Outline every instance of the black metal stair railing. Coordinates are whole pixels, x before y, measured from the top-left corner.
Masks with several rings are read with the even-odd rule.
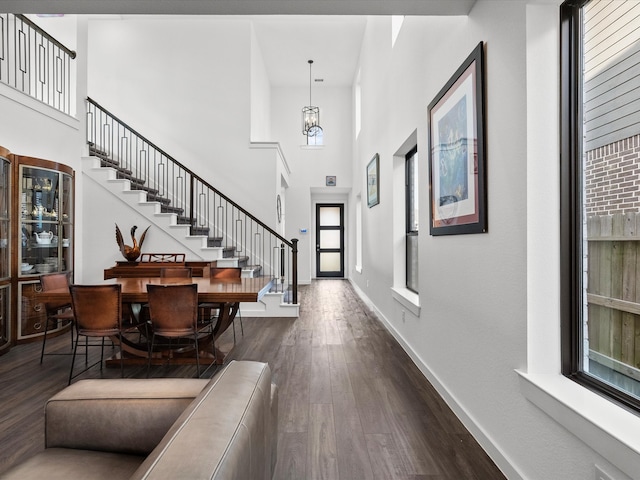
[[[175,214],[179,224],[189,225],[191,235],[206,235],[208,247],[223,247],[223,257],[238,257],[239,266],[252,269],[275,280],[277,291],[291,293],[284,296],[286,302],[297,304],[297,239],[287,240],[214,187],[90,98],[87,98],[87,139],[91,154],[100,158],[102,166],[115,168],[117,177],[131,181],[131,189],[145,191],[148,201],[158,201],[161,206],[161,212]]]
[[[65,46],[25,16],[20,14],[0,13],[0,81],[66,114],[71,114],[72,88],[71,61],[76,58],[76,53]]]

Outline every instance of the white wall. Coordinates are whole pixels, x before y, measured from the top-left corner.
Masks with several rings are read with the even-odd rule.
[[[42,104],[0,83],[0,110],[2,114],[0,118],[0,144],[15,154],[41,158],[65,164],[77,169],[82,146],[80,142],[82,135],[79,131],[80,123],[73,118],[61,114],[52,108]]]
[[[271,98],[270,89],[271,87],[260,47],[252,24],[251,29],[251,100],[250,104],[251,112],[251,141],[271,141],[271,121],[270,117],[271,111]]]
[[[181,17],[177,18],[155,17],[127,17],[123,20],[89,20],[89,96],[178,160],[187,164],[205,179],[218,180],[223,186],[228,183],[230,191],[239,181],[235,175],[241,167],[249,139],[250,123],[250,27],[249,21],[203,17]]]
[[[558,7],[548,3],[530,11],[525,1],[478,1],[468,17],[440,18],[406,17],[395,46],[391,48],[391,20],[385,17],[370,17],[361,54],[362,128],[355,150],[353,195],[365,194],[365,166],[376,151],[381,157],[381,203],[370,209],[363,205],[363,273],[353,273],[353,282],[494,460],[509,478],[580,480],[595,478],[594,463],[601,465],[617,479],[629,478],[591,448],[532,404],[523,393],[516,370],[527,371],[528,331],[544,340],[544,328],[558,328],[557,289],[549,307],[528,304],[528,294],[536,293],[535,300],[543,302],[547,284],[557,286],[557,229],[555,224],[543,233],[528,231],[529,213],[536,219],[532,226],[539,228],[544,218],[557,221],[558,155],[553,145],[530,148],[528,134],[537,141],[557,141],[557,69]],[[486,43],[486,120],[487,144],[488,233],[438,237],[429,236],[427,106],[480,40]],[[391,231],[394,215],[403,215],[404,204],[393,204],[394,186],[393,155],[417,128],[420,177],[420,308],[417,316],[392,297],[395,239]],[[531,243],[536,253],[545,255],[546,273],[540,276],[541,264],[528,256],[528,242],[539,242],[551,249],[550,253]],[[528,60],[529,43],[535,43],[546,39],[542,52]],[[535,112],[528,118],[528,87],[534,89]],[[536,194],[527,195],[527,174],[535,175]],[[546,83],[534,86],[538,76],[526,69],[544,70]],[[540,275],[530,277],[528,264]],[[551,192],[539,206],[535,201]],[[535,153],[547,154],[542,163]],[[531,368],[545,368],[543,360]],[[557,352],[558,343],[552,343],[551,351]],[[545,179],[544,168],[553,169]],[[549,101],[543,96],[551,87]],[[546,326],[534,326],[542,319]],[[551,313],[551,319],[538,316]]]
[[[132,245],[130,230],[133,225],[138,227],[135,236],[139,242],[145,229],[149,227],[142,250],[144,252],[185,252],[187,260],[197,260],[201,258],[190,252],[169,234],[142,215],[126,203],[121,201],[114,201],[114,195],[102,185],[79,171],[79,176],[91,199],[89,203],[94,207],[85,208],[81,220],[84,243],[91,246],[87,251],[82,272],[82,283],[100,283],[104,277],[104,270],[115,265],[116,261],[126,261],[119,250],[115,237],[115,225],[117,224],[127,245]],[[96,205],[108,205],[107,208],[94,209]]]

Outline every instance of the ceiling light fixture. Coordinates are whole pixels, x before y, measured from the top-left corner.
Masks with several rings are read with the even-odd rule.
[[[313,60],[308,60],[309,66],[309,105],[302,108],[302,134],[308,137],[313,137],[322,133],[322,128],[320,127],[319,114],[319,107],[312,105],[311,98],[311,72]]]

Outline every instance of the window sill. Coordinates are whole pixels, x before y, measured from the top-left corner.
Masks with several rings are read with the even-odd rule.
[[[406,288],[392,287],[391,289],[392,293],[392,297],[410,311],[413,315],[418,316],[420,315],[420,310],[419,295],[412,291]]]
[[[516,371],[520,377],[520,388],[525,397],[544,412],[590,447],[632,478],[640,471],[640,417],[559,374],[532,374]]]

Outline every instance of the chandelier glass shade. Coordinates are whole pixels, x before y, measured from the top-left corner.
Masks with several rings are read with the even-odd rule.
[[[311,98],[311,71],[313,60],[308,60],[309,66],[309,105],[302,108],[302,131],[303,135],[313,137],[322,131],[320,124],[320,116],[319,107],[312,105]]]
[[[319,108],[315,106],[306,106],[302,108],[303,122],[303,134],[308,135],[316,129],[313,127],[319,127]]]

